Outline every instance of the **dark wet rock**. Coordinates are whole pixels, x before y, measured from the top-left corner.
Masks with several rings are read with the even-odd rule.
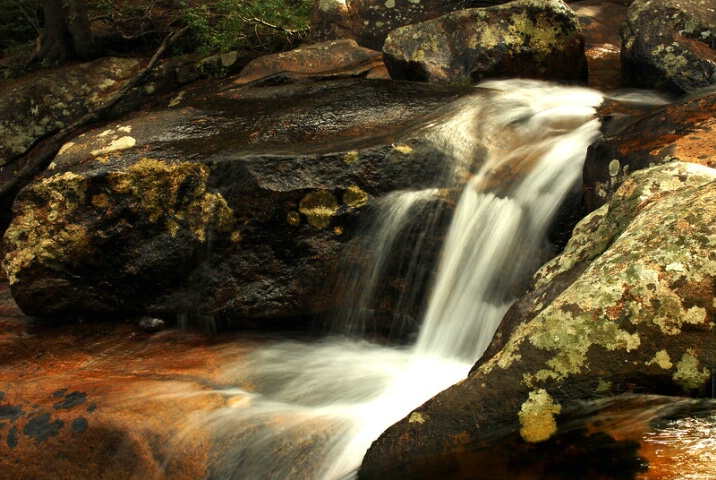
[[[677,161],[696,163],[716,168],[716,91],[711,89],[666,106],[648,106],[640,111],[620,102],[609,102],[604,106],[603,115],[607,116],[606,125],[615,124],[631,119],[629,123],[618,128],[615,132],[597,140],[588,150],[584,171],[584,205],[589,212],[605,204],[631,173],[650,166]]]
[[[678,93],[692,92],[697,89],[716,83],[716,7],[711,0],[636,0],[631,4],[622,32],[622,59],[624,75],[633,86],[645,88],[653,88]]]
[[[428,21],[399,28],[389,33],[383,48],[386,65],[392,78],[443,84],[460,84],[479,81],[486,78],[519,77],[558,80],[570,80],[587,81],[587,64],[584,52],[584,40],[576,14],[560,0],[546,1],[520,0],[495,7],[462,10]]]
[[[311,80],[323,80],[352,77],[379,78],[388,78],[382,58],[381,52],[364,48],[357,45],[354,40],[345,39],[343,40],[329,41],[306,46],[286,52],[263,56],[249,63],[241,72],[235,81],[236,85],[260,81],[264,84],[271,83],[277,84]]]
[[[45,174],[22,191],[15,204],[16,219],[6,232],[5,266],[17,304],[28,314],[59,318],[84,312],[198,316],[252,323],[259,319],[296,317],[327,311],[338,302],[330,283],[361,220],[366,222],[382,197],[396,190],[443,187],[450,184],[445,173],[449,161],[440,144],[427,139],[422,126],[440,117],[450,104],[468,95],[488,95],[484,90],[390,82],[349,80],[261,88],[237,88],[228,83],[187,90],[170,99],[165,107],[133,115],[125,120],[84,133],[65,145]],[[464,176],[482,160],[480,155],[466,161]]]
[[[463,452],[488,450],[497,439],[511,437],[509,450],[529,452],[555,441],[569,452],[570,440],[562,441],[568,418],[567,412],[584,402],[633,393],[708,398],[711,394],[711,367],[716,360],[716,338],[714,334],[716,271],[714,259],[716,199],[716,170],[696,164],[674,163],[636,172],[618,189],[610,203],[589,215],[578,226],[564,253],[543,267],[534,277],[534,292],[542,292],[542,297],[528,299],[518,314],[523,320],[514,320],[496,341],[500,344],[478,363],[466,380],[437,395],[387,430],[369,449],[361,469],[361,478],[374,478],[422,463],[428,457],[448,457],[454,464]],[[553,291],[547,288],[553,281],[559,283]]]

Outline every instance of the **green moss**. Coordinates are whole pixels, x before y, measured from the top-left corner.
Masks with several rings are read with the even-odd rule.
[[[682,387],[686,392],[702,389],[710,377],[710,372],[705,368],[699,369],[699,361],[694,355],[694,351],[684,354],[679,362],[677,362],[677,369],[673,376],[673,380]]]
[[[31,186],[31,200],[20,203],[20,210],[5,233],[6,255],[3,261],[3,267],[11,284],[16,283],[21,270],[36,264],[61,271],[66,265],[75,264],[82,256],[87,254],[90,243],[87,228],[82,225],[73,223],[73,212],[86,201],[87,178],[68,172],[50,177]]]
[[[235,222],[233,212],[223,197],[218,193],[210,193],[205,190],[210,171],[206,165],[188,162],[170,163],[154,159],[144,158],[123,171],[110,175],[111,187],[118,193],[132,196],[132,202],[145,217],[149,223],[163,222],[168,231],[174,236],[185,223],[200,241],[205,241],[208,231],[230,232]]]
[[[538,389],[530,392],[529,397],[522,405],[518,414],[520,425],[520,434],[525,441],[532,443],[542,442],[547,440],[557,432],[557,424],[554,416],[561,412],[561,406],[555,402],[546,390],[542,389]]]
[[[325,190],[317,190],[306,195],[301,201],[299,205],[299,212],[305,215],[308,222],[315,227],[321,229],[326,228],[330,223],[331,219],[338,209],[338,203],[335,196],[332,193]]]

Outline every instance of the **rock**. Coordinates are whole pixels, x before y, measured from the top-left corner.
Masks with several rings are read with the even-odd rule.
[[[137,321],[137,326],[141,329],[146,332],[153,333],[166,329],[168,325],[166,321],[160,318],[148,316],[142,316]]]
[[[225,407],[225,399],[213,388],[219,380],[214,367],[224,358],[240,358],[246,348],[229,341],[212,344],[203,334],[170,331],[149,335],[138,330],[132,324],[103,322],[64,325],[50,328],[22,316],[9,298],[7,281],[2,281],[0,289],[0,391],[0,477],[21,480],[47,480],[59,478],[88,479],[130,477],[157,480],[169,477],[186,480],[206,477],[210,468],[212,441],[208,426],[191,422],[195,415]],[[191,428],[191,434],[182,438],[184,428]]]
[[[234,83],[240,85],[258,81],[262,79],[264,83],[287,83],[295,81],[312,79],[319,80],[352,77],[381,78],[389,78],[383,63],[381,52],[371,50],[358,46],[354,40],[336,40],[306,46],[286,52],[263,56],[249,63],[241,72]]]
[[[587,213],[605,204],[629,175],[638,170],[654,165],[676,161],[696,163],[716,168],[716,92],[712,89],[685,98],[667,106],[654,105],[643,107],[635,107],[619,102],[607,102],[601,114],[610,117],[605,122],[618,124],[629,118],[638,120],[616,129],[616,132],[599,139],[589,148],[584,169],[584,203]]]
[[[585,38],[585,53],[588,65],[588,82],[590,87],[603,91],[611,91],[622,87],[621,58],[621,39],[619,33],[628,8],[627,2],[619,0],[608,1],[598,0],[583,0],[569,4],[577,15]]]
[[[480,2],[468,0],[451,0],[447,1],[427,0],[347,0],[343,1],[331,0],[314,0],[311,11],[311,37],[313,41],[320,41],[341,38],[354,38],[360,46],[380,51],[388,33],[395,28],[439,17],[440,15],[472,6],[504,2]]]
[[[388,35],[383,50],[386,65],[392,78],[443,84],[475,83],[485,78],[506,77],[524,77],[555,80],[572,80],[585,81],[587,77],[587,63],[584,54],[584,40],[576,14],[560,0],[543,1],[519,0],[504,5],[480,9],[468,9],[448,14],[436,19],[396,29]]]
[[[37,73],[20,80],[15,80],[4,88],[0,88],[0,166],[4,165],[25,152],[37,141],[48,134],[64,128],[83,115],[102,104],[108,97],[116,93],[139,71],[140,63],[137,59],[106,58],[78,66],[67,66],[53,70],[52,75]]]
[[[318,43],[332,40],[343,39],[355,39],[352,29],[352,22],[346,1],[344,0],[314,0],[309,11],[310,30],[309,35],[309,41],[313,43]]]
[[[467,379],[440,393],[387,430],[370,448],[363,463],[360,478],[384,478],[386,472],[412,471],[428,457],[444,457],[459,463],[460,452],[512,452],[533,454],[555,446],[568,453],[574,439],[561,435],[570,429],[568,412],[585,402],[632,393],[704,398],[711,396],[711,369],[716,359],[714,328],[716,270],[713,255],[716,238],[716,170],[696,164],[674,163],[636,172],[617,190],[611,202],[582,220],[563,254],[544,266],[535,276],[533,295],[516,306],[518,318],[494,340],[500,343],[478,362]],[[508,446],[491,450],[490,443]],[[621,445],[634,453],[635,445]],[[426,478],[420,469],[416,478]],[[591,438],[587,428],[584,440]],[[557,281],[556,289],[547,287]]]
[[[635,0],[631,5],[621,33],[622,41],[622,61],[624,74],[633,86],[663,90],[680,94],[698,89],[716,83],[716,7],[711,0]]]
[[[15,203],[16,216],[5,235],[7,249],[4,264],[16,301],[25,313],[45,317],[65,317],[81,313],[94,314],[211,317],[218,322],[235,321],[251,326],[271,318],[292,318],[329,311],[339,301],[332,288],[334,277],[361,220],[372,213],[383,197],[397,190],[454,186],[444,173],[452,162],[440,143],[429,139],[423,126],[438,119],[449,105],[471,95],[491,95],[490,91],[394,82],[346,80],[259,88],[236,88],[229,82],[203,85],[181,92],[163,106],[87,132],[67,143],[46,173],[22,191]],[[454,199],[444,192],[434,197],[437,204],[450,205]],[[463,164],[465,169],[475,169],[483,157],[479,155]],[[436,243],[429,256],[434,259],[439,249]]]

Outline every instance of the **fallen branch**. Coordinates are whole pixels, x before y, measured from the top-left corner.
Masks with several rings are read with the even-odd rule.
[[[32,176],[47,166],[67,140],[80,129],[100,120],[110,118],[112,109],[127,96],[129,92],[146,82],[162,56],[171,45],[189,30],[187,26],[167,36],[144,68],[117,93],[106,101],[103,105],[86,114],[68,126],[36,144],[31,150],[18,160],[5,166],[0,173],[0,197],[3,197],[14,191]]]

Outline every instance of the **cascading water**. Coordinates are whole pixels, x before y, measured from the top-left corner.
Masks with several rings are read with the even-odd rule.
[[[388,347],[342,337],[330,338],[318,343],[280,342],[262,348],[223,372],[237,388],[222,390],[227,406],[198,421],[211,426],[221,448],[211,478],[228,479],[347,478],[357,469],[368,447],[385,429],[437,393],[465,377],[470,368],[486,348],[503,315],[538,266],[546,245],[545,234],[563,199],[579,179],[587,146],[600,134],[595,111],[603,96],[592,90],[554,86],[538,82],[506,81],[482,84],[490,90],[465,101],[449,122],[427,126],[424,133],[455,158],[456,173],[472,161],[478,140],[490,150],[478,174],[467,182],[445,243],[437,279],[416,346]],[[378,238],[383,251],[375,253],[375,264],[362,277],[378,286],[383,265],[417,198],[426,193],[407,192],[398,196],[398,207],[385,213]],[[372,290],[357,296],[359,309],[368,307]],[[460,178],[454,171],[446,176]]]

